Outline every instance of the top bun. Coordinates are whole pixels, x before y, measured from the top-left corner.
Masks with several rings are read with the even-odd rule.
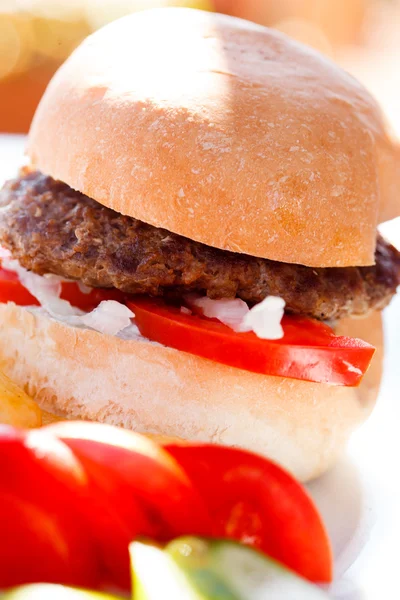
[[[275,260],[318,267],[373,264],[379,208],[386,218],[390,216],[398,194],[393,145],[385,130],[381,113],[372,97],[354,78],[313,50],[289,39],[285,35],[240,19],[188,9],[169,8],[139,12],[108,25],[84,41],[55,75],[39,106],[32,125],[27,149],[33,166],[119,212],[211,246]]]

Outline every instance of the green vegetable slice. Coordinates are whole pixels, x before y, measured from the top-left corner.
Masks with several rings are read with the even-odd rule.
[[[327,595],[323,590],[305,580],[275,561],[250,548],[231,541],[215,540],[191,537],[176,539],[168,544],[164,550],[156,546],[140,542],[133,542],[130,547],[135,600],[162,600],[172,598],[182,600],[266,600],[287,600],[292,597],[298,600],[327,600]]]

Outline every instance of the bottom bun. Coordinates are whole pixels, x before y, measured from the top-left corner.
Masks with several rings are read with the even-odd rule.
[[[267,456],[284,466],[301,480],[306,481],[322,473],[337,460],[350,434],[371,412],[379,387],[383,348],[381,318],[377,312],[364,319],[342,321],[338,333],[366,339],[378,348],[373,362],[360,387],[348,388],[255,374],[223,365],[142,339],[127,340],[104,335],[92,330],[73,328],[40,313],[11,304],[0,304],[1,337],[0,342],[1,368],[18,384],[37,400],[43,409],[63,417],[96,420],[126,427],[137,431],[193,440],[207,441],[245,448]]]

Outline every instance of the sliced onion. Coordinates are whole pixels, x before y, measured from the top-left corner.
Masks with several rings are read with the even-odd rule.
[[[131,320],[135,315],[128,307],[114,300],[106,300],[108,301],[103,301],[92,311],[80,317],[78,317],[83,325],[84,325],[102,333],[110,335],[117,335],[118,333],[131,325]]]
[[[22,285],[38,300],[43,308],[53,317],[71,326],[88,327],[105,334],[116,335],[121,331],[130,326],[134,313],[126,306],[116,301],[110,300],[101,302],[93,311],[87,313],[73,306],[67,301],[60,298],[62,278],[55,276],[41,276],[28,271],[19,265],[17,260],[3,260],[3,265],[5,269],[16,272]]]
[[[285,302],[282,298],[274,296],[268,296],[260,303],[256,305],[244,316],[240,331],[253,331],[259,338],[272,340],[281,339],[284,334],[281,322],[284,312]]]
[[[248,305],[242,300],[237,298],[233,299],[213,300],[207,297],[202,297],[192,294],[185,297],[186,302],[191,306],[200,308],[205,317],[217,319],[235,331],[242,332],[253,331],[259,338],[272,340],[283,338],[283,332],[281,321],[284,313],[285,301],[281,298],[273,296],[269,296],[260,303],[249,309]]]
[[[247,305],[242,299],[229,299],[213,300],[207,297],[203,297],[192,294],[185,296],[186,302],[191,306],[200,308],[205,317],[217,319],[234,330],[239,332],[245,315],[250,311]]]
[[[70,303],[60,298],[62,279],[56,276],[44,277],[28,271],[19,265],[18,261],[14,260],[3,260],[2,264],[6,270],[13,271],[17,274],[21,283],[39,302],[43,308],[53,316],[71,316],[79,314],[84,314],[78,309],[73,308]]]

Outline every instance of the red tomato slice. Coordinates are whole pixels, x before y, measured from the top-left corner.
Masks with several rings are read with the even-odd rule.
[[[13,272],[4,270],[5,269],[0,268],[0,303],[13,302],[18,305],[23,306],[39,305],[38,301],[29,293],[27,289],[23,287],[19,280],[17,275]]]
[[[228,537],[258,548],[313,582],[330,582],[332,578],[332,554],[328,537],[315,505],[302,486],[288,473],[272,462],[254,454],[236,449],[210,445],[197,444],[188,446],[166,445],[165,449],[173,456],[185,471],[204,499],[213,519],[213,537]]]
[[[115,300],[123,302],[126,296],[117,289],[98,289],[94,288],[87,294],[81,291],[78,284],[74,282],[63,282],[62,287],[61,298],[67,300],[74,306],[89,311],[95,308],[102,300]],[[18,305],[25,306],[39,305],[39,303],[20,282],[16,273],[0,268],[0,303],[13,302]]]
[[[86,311],[90,311],[97,307],[103,300],[114,300],[125,303],[126,295],[116,289],[104,289],[92,288],[88,294],[83,293],[76,282],[69,282],[67,283],[62,283],[62,287],[61,298],[69,301],[74,306]]]
[[[80,505],[89,505],[87,479],[81,465],[67,446],[57,440],[44,435],[39,431],[22,432],[7,426],[0,426],[0,433],[0,576],[0,588],[30,582],[46,581],[93,587],[98,579],[98,564],[95,546]]]
[[[155,299],[136,297],[127,301],[127,305],[135,314],[135,321],[142,335],[165,345],[224,364],[258,373],[331,384],[353,386],[358,384],[369,365],[375,350],[372,346],[361,340],[334,335],[333,331],[326,325],[315,320],[295,316],[285,315],[282,322],[285,335],[282,339],[273,341],[260,339],[252,332],[238,333],[216,320],[207,318],[194,314],[184,314],[179,309]]]
[[[111,529],[108,535],[99,541],[105,563],[109,570],[111,579],[125,589],[129,588],[129,567],[128,544],[139,535],[163,541],[185,534],[206,534],[210,532],[211,522],[202,500],[184,472],[170,455],[158,445],[144,437],[129,431],[98,423],[84,422],[61,422],[47,427],[46,432],[56,436],[69,446],[82,463],[89,478],[105,501],[114,506],[129,535],[128,543],[119,535]],[[142,510],[138,520],[138,507]]]
[[[372,359],[375,349],[364,341],[342,336],[335,336],[331,328],[317,320],[285,314],[282,323],[285,335],[281,340],[262,340],[253,333],[238,333],[214,319],[209,319],[197,314],[185,315],[177,308],[166,304],[161,300],[144,297],[130,297],[115,289],[92,289],[89,294],[84,294],[76,282],[62,283],[62,297],[83,310],[93,310],[101,301],[111,299],[126,303],[136,314],[136,322],[142,334],[146,337],[171,347],[224,364],[257,373],[338,385],[354,386],[359,384]],[[22,285],[15,274],[0,268],[0,302],[12,301],[20,305],[39,304]]]

